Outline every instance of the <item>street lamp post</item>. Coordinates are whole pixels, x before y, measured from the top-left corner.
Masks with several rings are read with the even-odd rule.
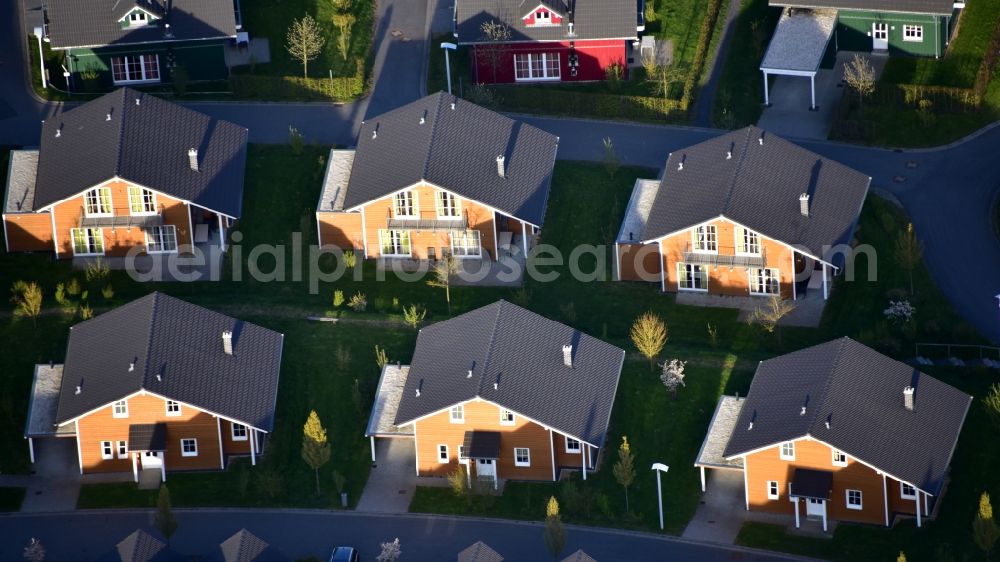
[[[663,511],[663,506],[661,486],[661,473],[666,473],[669,469],[669,467],[661,463],[654,463],[651,468],[652,470],[656,471],[657,479],[657,495],[659,510],[659,517],[660,529],[664,530]]]
[[[451,94],[452,93],[452,89],[450,72],[450,68],[449,51],[453,51],[457,49],[457,45],[454,43],[446,42],[442,42],[440,46],[444,51],[445,55],[446,65],[446,69],[447,83],[448,93]]]

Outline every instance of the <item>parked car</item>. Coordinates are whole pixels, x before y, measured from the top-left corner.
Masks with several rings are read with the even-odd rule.
[[[329,562],[359,562],[358,551],[354,548],[341,546],[334,548],[329,559]]]

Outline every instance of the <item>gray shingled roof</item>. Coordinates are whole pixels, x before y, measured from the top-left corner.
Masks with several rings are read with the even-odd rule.
[[[940,490],[972,397],[934,378],[846,337],[760,362],[733,433],[724,454],[730,457],[807,435],[824,442],[899,479],[904,480],[931,494],[937,494]],[[915,387],[913,412],[903,406],[903,389],[907,386]]]
[[[811,8],[828,8],[840,10],[855,10],[869,12],[888,12],[950,15],[954,12],[952,0],[787,0],[770,0],[769,6],[785,6]]]
[[[83,191],[117,176],[125,180],[236,218],[240,217],[247,146],[247,129],[129,88],[121,88],[49,119],[43,124],[34,197],[34,210],[77,195]],[[188,153],[192,147],[198,151],[199,171],[191,170]],[[113,201],[115,207],[127,207],[127,202]]]
[[[344,204],[345,209],[353,208],[424,180],[459,195],[491,206],[540,227],[544,217],[558,144],[558,137],[462,99],[440,92],[366,121],[361,127]],[[506,177],[499,177],[496,159],[505,155]]]
[[[56,420],[61,423],[143,389],[268,431],[272,431],[283,338],[281,334],[160,293],[153,293],[71,327]],[[227,330],[232,332],[233,356],[224,353],[222,333]]]
[[[205,562],[291,562],[291,559],[246,529],[242,529],[220,544],[218,549],[205,558]]]
[[[420,330],[395,423],[401,424],[441,410],[454,404],[480,397],[596,446],[601,446],[606,433],[624,356],[623,350],[565,325],[548,319],[504,300],[494,303]],[[562,345],[573,345],[573,368],[565,367],[563,360]]]
[[[96,562],[182,562],[185,558],[173,551],[162,541],[142,530],[138,529],[117,544],[115,548],[98,558]]]
[[[458,553],[457,558],[457,562],[501,562],[505,559],[501,555],[482,541],[477,542]]]
[[[89,47],[203,39],[216,39],[236,36],[235,8],[232,0],[45,0],[48,25],[48,35],[52,48]],[[123,27],[119,21],[136,6],[160,18],[145,25]]]
[[[551,1],[529,0],[456,0],[456,28],[460,45],[480,42],[482,35],[481,27],[484,22],[493,21],[507,22],[511,29],[511,42],[524,41],[558,41],[596,39],[637,39],[638,12],[636,0],[557,0]],[[540,5],[544,4],[565,17],[560,25],[538,26],[527,26],[522,18]],[[574,24],[574,36],[570,38],[568,23],[571,17]],[[570,16],[570,5],[574,13]]]
[[[167,428],[165,423],[155,423],[151,424],[129,424],[128,441],[130,450],[135,451],[166,451]]]
[[[756,127],[750,126],[671,153],[666,162],[663,176],[642,237],[644,241],[652,240],[722,215],[772,239],[808,248],[814,257],[823,258],[823,246],[849,242],[868,190],[870,178],[855,170],[807,150]],[[799,198],[802,193],[810,194],[809,218],[801,215]]]
[[[36,181],[38,150],[11,150],[8,168],[7,185],[5,194],[4,213],[26,213],[34,210],[34,193]]]

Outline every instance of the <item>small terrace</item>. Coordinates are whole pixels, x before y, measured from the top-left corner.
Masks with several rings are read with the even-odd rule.
[[[759,254],[748,254],[737,252],[736,247],[718,246],[716,251],[709,251],[695,250],[691,243],[687,243],[684,253],[684,263],[706,265],[716,267],[745,268],[761,268],[766,267],[766,252],[762,247]]]

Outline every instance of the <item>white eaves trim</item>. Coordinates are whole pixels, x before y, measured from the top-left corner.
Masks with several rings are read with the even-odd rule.
[[[234,33],[231,35],[221,35],[217,36],[177,39],[169,39],[145,41],[140,41],[125,43],[115,43],[116,46],[121,45],[123,46],[170,43],[174,43],[180,41],[204,41],[226,39],[234,39],[238,36]],[[51,50],[87,49],[94,49],[108,46],[108,44],[93,44],[89,45],[69,45],[56,47],[52,45]]]
[[[442,413],[458,405],[463,405],[474,402],[483,402],[511,412],[515,415],[523,418],[542,427],[546,430],[552,429],[558,433],[599,449],[599,446],[576,436],[554,428],[551,424],[547,424],[525,415],[510,408],[499,404],[490,400],[484,399],[477,395],[473,398],[457,402],[410,420],[397,424],[398,427],[413,425],[417,422]]]
[[[515,215],[502,211],[488,204],[482,202],[475,199],[463,196],[455,192],[423,179],[414,183],[374,199],[369,200],[338,212],[354,212],[375,201],[388,197],[393,197],[398,193],[416,188],[423,184],[450,194],[459,199],[470,201],[483,206],[492,211],[511,218],[540,229],[541,227]],[[317,211],[320,212],[335,213],[339,211]]]
[[[72,195],[39,208],[33,212],[39,213],[50,210],[55,206],[70,200],[81,196],[90,190],[105,186],[110,183],[118,181],[137,187],[151,191],[158,195],[179,201],[185,204],[195,206],[226,217],[233,220],[238,220],[238,218],[227,214],[220,211],[199,205],[187,200],[174,195],[169,194],[157,189],[140,184],[117,176],[115,176],[98,184],[88,187]]]
[[[744,458],[744,467],[746,467],[746,457],[778,446],[782,443],[791,442],[810,441],[819,443],[832,449],[836,449],[848,455],[848,457],[864,465],[880,474],[884,474],[897,481],[905,483],[911,486],[915,489],[929,496],[935,496],[906,480],[898,477],[865,461],[846,450],[832,445],[807,433],[804,435],[796,438],[784,440],[726,457],[726,460],[732,460],[738,458]]]
[[[141,389],[123,397],[114,400],[60,423],[56,424],[59,427],[75,422],[96,412],[109,407],[115,402],[131,399],[136,396],[144,396],[149,395],[164,400],[169,400],[179,403],[182,407],[186,407],[209,414],[218,418],[227,420],[231,423],[235,423],[246,426],[260,432],[269,433],[268,431],[256,427],[244,421],[238,420],[189,403],[164,396],[160,394],[143,389]]]

